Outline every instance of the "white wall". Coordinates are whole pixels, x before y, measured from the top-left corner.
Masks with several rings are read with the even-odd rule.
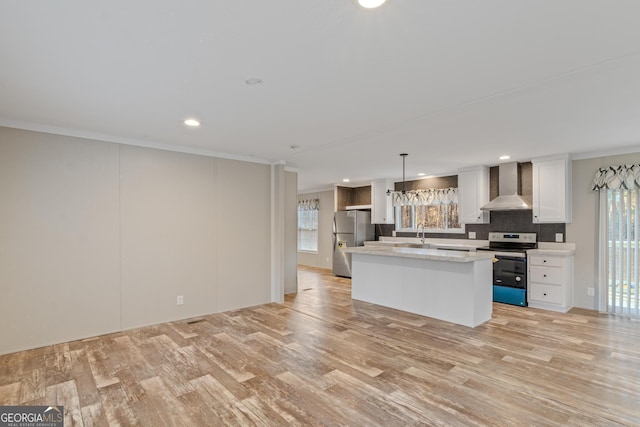
[[[8,129],[0,128],[0,354],[118,330],[120,326],[119,248],[119,222],[118,145]]]
[[[82,139],[0,127],[0,290],[0,354],[88,337],[133,327],[270,302],[271,275],[270,252],[271,233],[270,166]],[[176,306],[176,295],[184,295],[184,305]]]
[[[596,171],[600,167],[624,164],[640,163],[640,153],[630,154],[572,161],[573,209],[573,222],[567,225],[567,241],[576,243],[574,279],[574,306],[590,309],[597,309],[598,293],[593,297],[587,295],[587,288],[592,287],[597,288],[598,242],[598,193],[591,190]]]
[[[285,237],[284,260],[284,290],[285,294],[295,293],[298,291],[297,272],[297,177],[297,173],[286,171],[284,175],[285,179],[285,196],[284,207],[285,211],[284,232]]]
[[[334,213],[334,190],[327,191],[301,194],[298,195],[298,200],[318,198],[320,200],[319,205],[318,244],[318,253],[298,252],[298,262],[299,264],[328,269],[332,268],[333,247],[332,232],[332,228]]]
[[[217,159],[216,183],[218,184],[216,225],[217,233],[216,243],[217,251],[215,262],[218,269],[217,279],[219,304],[218,312],[237,308],[262,304],[270,301],[271,266],[270,243],[270,199],[271,191],[270,166],[230,160]]]
[[[217,311],[219,306],[216,291],[216,237],[215,220],[216,216],[215,159],[206,157],[130,146],[121,146],[121,256],[122,328],[129,328],[183,318]],[[185,305],[176,306],[177,295],[184,296]]]

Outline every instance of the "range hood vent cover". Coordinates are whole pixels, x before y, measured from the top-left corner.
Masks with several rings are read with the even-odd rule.
[[[480,208],[484,211],[499,211],[522,210],[532,210],[532,197],[519,195],[517,190],[519,185],[518,168],[517,162],[499,164],[499,196]]]

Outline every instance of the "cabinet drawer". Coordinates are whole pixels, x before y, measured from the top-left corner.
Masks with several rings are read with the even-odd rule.
[[[543,302],[559,304],[563,303],[562,302],[562,288],[557,286],[552,286],[539,284],[535,283],[530,286],[529,291],[529,299],[538,301]]]
[[[555,267],[544,267],[532,266],[530,269],[530,281],[539,283],[557,285],[563,285],[563,269]]]
[[[564,264],[564,258],[560,257],[547,256],[539,255],[532,255],[528,257],[528,261],[530,265],[544,266],[557,267],[562,267]]]

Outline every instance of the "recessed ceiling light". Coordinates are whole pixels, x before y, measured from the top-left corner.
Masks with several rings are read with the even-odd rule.
[[[504,156],[500,156],[499,159],[500,160],[509,160],[511,157],[508,155],[502,155]]]
[[[358,0],[358,2],[362,7],[370,9],[372,8],[376,8],[380,6],[384,3],[385,3],[385,0]]]
[[[350,179],[349,178],[345,178],[341,180],[346,183],[346,182],[350,182]]]
[[[252,86],[260,85],[264,82],[261,79],[257,78],[248,78],[250,79],[246,79],[245,82],[247,85]]]
[[[418,172],[418,176],[426,176],[426,173],[421,173],[423,172],[419,173]]]
[[[188,119],[184,121],[184,124],[191,127],[196,127],[200,126],[200,122],[198,120],[194,119]]]

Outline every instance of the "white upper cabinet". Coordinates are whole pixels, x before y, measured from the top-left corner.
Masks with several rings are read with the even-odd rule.
[[[568,156],[554,158],[532,159],[533,169],[533,223],[570,223],[572,219],[571,186],[571,161]]]
[[[394,190],[394,182],[390,178],[371,181],[371,220],[372,224],[394,224],[394,212],[392,198],[391,196],[387,195],[387,190]]]
[[[489,168],[485,166],[463,169],[458,172],[459,210],[460,222],[467,224],[482,224],[489,223],[489,212],[481,211],[480,208],[485,204],[489,202]]]

